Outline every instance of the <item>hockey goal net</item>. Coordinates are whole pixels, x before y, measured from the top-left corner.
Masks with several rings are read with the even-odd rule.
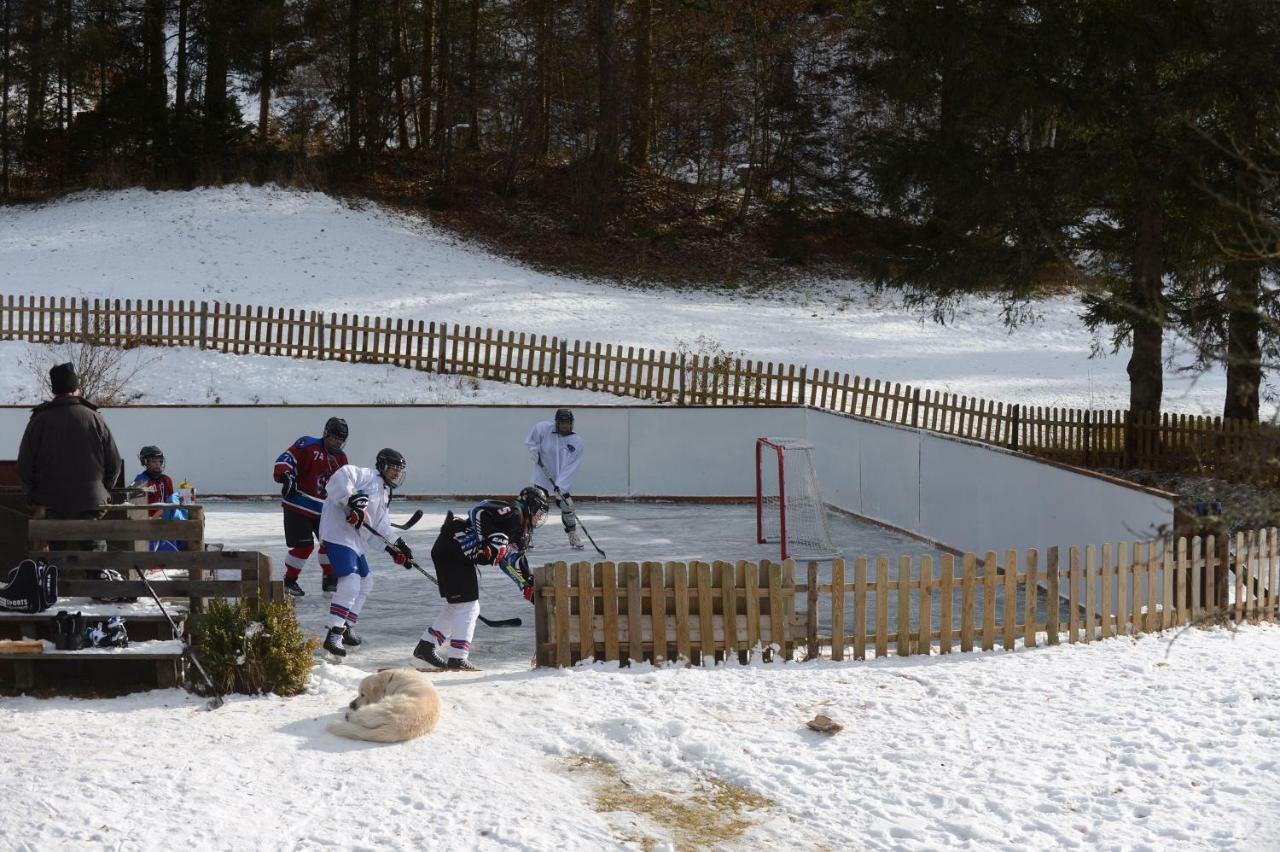
[[[780,542],[782,559],[830,559],[840,555],[831,540],[825,504],[819,485],[813,458],[813,445],[801,439],[769,437],[762,437],[756,441],[756,502],[758,543]]]

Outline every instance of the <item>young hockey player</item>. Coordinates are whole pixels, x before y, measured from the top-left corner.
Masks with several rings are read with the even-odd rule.
[[[326,485],[333,473],[349,462],[343,449],[349,434],[346,420],[331,416],[325,423],[322,439],[303,435],[280,455],[275,462],[273,478],[281,487],[284,529],[287,551],[284,584],[286,592],[302,597],[305,593],[298,583],[298,578],[318,539],[322,503],[326,494]],[[328,592],[333,591],[335,582],[331,575],[330,560],[322,541],[318,558],[323,573],[322,590]]]
[[[415,657],[438,669],[477,671],[467,660],[480,610],[478,565],[496,565],[517,584],[527,601],[533,598],[533,579],[523,552],[530,533],[545,521],[549,505],[547,493],[537,485],[522,490],[515,501],[486,500],[476,505],[464,520],[448,513],[431,553],[438,579],[440,596],[446,601],[422,636],[414,651]],[[439,649],[445,649],[446,658],[442,658]]]
[[[148,504],[168,504],[175,493],[174,485],[170,477],[165,474],[165,458],[162,451],[157,446],[149,445],[143,447],[139,453],[139,461],[145,469],[135,477],[132,484],[146,492]],[[149,513],[151,517],[159,517],[164,510],[156,509]]]
[[[581,436],[574,431],[574,417],[570,409],[556,410],[554,421],[541,421],[534,425],[524,443],[534,464],[531,476],[532,483],[553,495],[561,512],[561,519],[571,546],[575,549],[584,549],[584,543],[579,530],[571,490],[585,450]]]
[[[406,466],[405,458],[395,449],[385,448],[377,454],[375,470],[346,464],[330,477],[319,525],[322,546],[327,550],[336,587],[330,605],[324,649],[338,656],[345,656],[347,646],[359,646],[363,641],[352,629],[373,586],[373,578],[364,553],[374,530],[389,540],[391,530],[388,509],[392,490],[403,482]],[[399,538],[386,551],[397,565],[405,565],[412,557],[412,550]]]

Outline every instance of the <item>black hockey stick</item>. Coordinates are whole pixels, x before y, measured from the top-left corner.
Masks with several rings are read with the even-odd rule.
[[[137,573],[173,630],[174,634],[182,643],[184,650],[202,677],[210,691],[214,694],[214,698],[209,701],[207,707],[211,711],[220,708],[225,703],[225,699],[215,686],[207,673],[196,657],[190,645],[173,619],[169,615],[163,604],[151,585],[142,568],[135,566]]]
[[[543,474],[551,484],[558,498],[562,500],[569,500],[570,508],[573,508],[572,498],[568,498],[562,492],[539,457],[537,464]],[[578,526],[586,536],[600,556],[607,559],[605,552],[599,547],[585,527],[580,518],[576,520]]]
[[[499,628],[518,627],[522,625],[522,619],[518,617],[507,619],[492,620],[479,614],[478,619],[489,627]],[[409,558],[406,564],[420,572],[439,587],[439,582],[437,578],[425,569],[415,560]],[[395,548],[396,544],[371,527],[367,527],[370,533],[385,543],[387,547]]]
[[[401,530],[407,530],[413,527],[423,517],[423,510],[416,510],[407,521],[402,524],[396,523],[391,523],[391,526]]]

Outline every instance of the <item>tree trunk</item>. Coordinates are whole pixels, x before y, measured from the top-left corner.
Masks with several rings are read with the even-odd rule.
[[[409,150],[408,121],[405,94],[405,53],[403,41],[403,0],[397,0],[392,13],[393,41],[393,69],[398,146],[401,152]]]
[[[361,0],[350,0],[347,33],[348,38],[347,49],[347,126],[348,131],[347,144],[347,156],[350,164],[355,168],[359,158],[361,123],[360,110],[359,30],[361,17]]]
[[[1162,392],[1162,346],[1166,307],[1162,281],[1163,263],[1162,245],[1164,221],[1156,187],[1145,181],[1138,191],[1136,215],[1136,234],[1132,280],[1130,284],[1130,301],[1132,321],[1132,352],[1127,368],[1130,381],[1130,412],[1158,416],[1161,408]]]
[[[619,130],[617,96],[617,72],[614,51],[616,28],[616,0],[595,0],[591,26],[596,48],[598,85],[595,147],[588,159],[585,180],[581,187],[580,228],[586,234],[600,234],[606,225],[607,212],[613,196],[619,145]]]
[[[443,136],[452,127],[453,117],[450,107],[451,71],[450,53],[451,49],[450,37],[451,19],[450,0],[441,0],[437,22],[438,48],[438,79],[436,95],[436,144],[440,146],[444,141]]]
[[[180,0],[178,8],[179,12],[178,18],[175,93],[175,119],[180,125],[185,117],[188,80],[187,36],[189,0]]]
[[[43,11],[40,4],[34,4],[30,17],[29,62],[27,86],[27,107],[24,133],[25,141],[24,145],[28,156],[40,149],[47,81],[44,65],[47,48],[44,42],[44,30]]]
[[[229,22],[226,12],[216,4],[209,6],[207,14],[205,101],[205,150],[214,157],[219,159],[226,153],[227,141],[227,128],[229,116],[227,95]]]
[[[434,24],[435,20],[434,9],[434,0],[423,0],[422,39],[422,47],[420,71],[420,91],[417,103],[417,125],[418,135],[417,144],[419,149],[423,150],[428,146],[431,132],[431,100],[433,83],[432,78],[434,61]]]
[[[275,84],[274,51],[274,25],[269,25],[265,34],[260,59],[259,102],[258,127],[258,143],[265,147],[269,138],[270,124],[270,109],[272,97],[272,91]]]
[[[634,87],[631,128],[628,156],[630,165],[638,169],[646,168],[649,160],[653,118],[652,36],[653,32],[652,11],[652,0],[636,0],[635,5]]]
[[[0,0],[0,59],[2,63],[0,67],[0,195],[7,198],[10,192],[10,135],[8,115],[9,109],[10,65],[10,11],[12,0]]]
[[[467,144],[468,149],[473,151],[479,149],[478,90],[477,84],[478,74],[478,57],[480,0],[470,0],[470,8],[468,38],[468,68],[467,77],[468,127]]]
[[[535,93],[529,133],[532,155],[543,160],[549,152],[551,87],[550,82],[551,67],[552,15],[553,4],[551,0],[537,0],[532,11],[536,15],[535,30]]]
[[[165,0],[147,0],[144,17],[145,25],[146,89],[147,106],[146,110],[153,158],[167,147],[167,92],[165,25]]]
[[[1259,391],[1262,379],[1260,336],[1262,324],[1258,306],[1261,292],[1261,266],[1256,260],[1238,260],[1227,264],[1226,271],[1228,324],[1226,354],[1226,390],[1223,412],[1223,419],[1240,419],[1257,422],[1259,418]]]

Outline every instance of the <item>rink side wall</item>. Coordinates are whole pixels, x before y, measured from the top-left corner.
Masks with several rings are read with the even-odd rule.
[[[1174,496],[970,441],[804,407],[741,407],[575,406],[576,425],[587,445],[587,455],[573,489],[578,497],[729,500],[754,497],[754,442],[760,436],[805,437],[815,444],[819,479],[826,501],[836,508],[955,550],[1043,547],[1086,541],[1117,541],[1152,537],[1172,527]],[[141,471],[136,452],[146,443],[161,446],[174,482],[185,477],[204,495],[248,496],[273,494],[271,474],[274,459],[300,435],[316,435],[329,415],[345,417],[352,432],[346,451],[354,464],[370,466],[381,446],[403,451],[409,463],[405,495],[439,497],[513,494],[528,478],[532,468],[522,441],[534,421],[550,419],[555,409],[541,406],[452,406],[131,406],[103,410],[125,459],[126,480]],[[0,406],[0,457],[15,458],[30,408]]]

